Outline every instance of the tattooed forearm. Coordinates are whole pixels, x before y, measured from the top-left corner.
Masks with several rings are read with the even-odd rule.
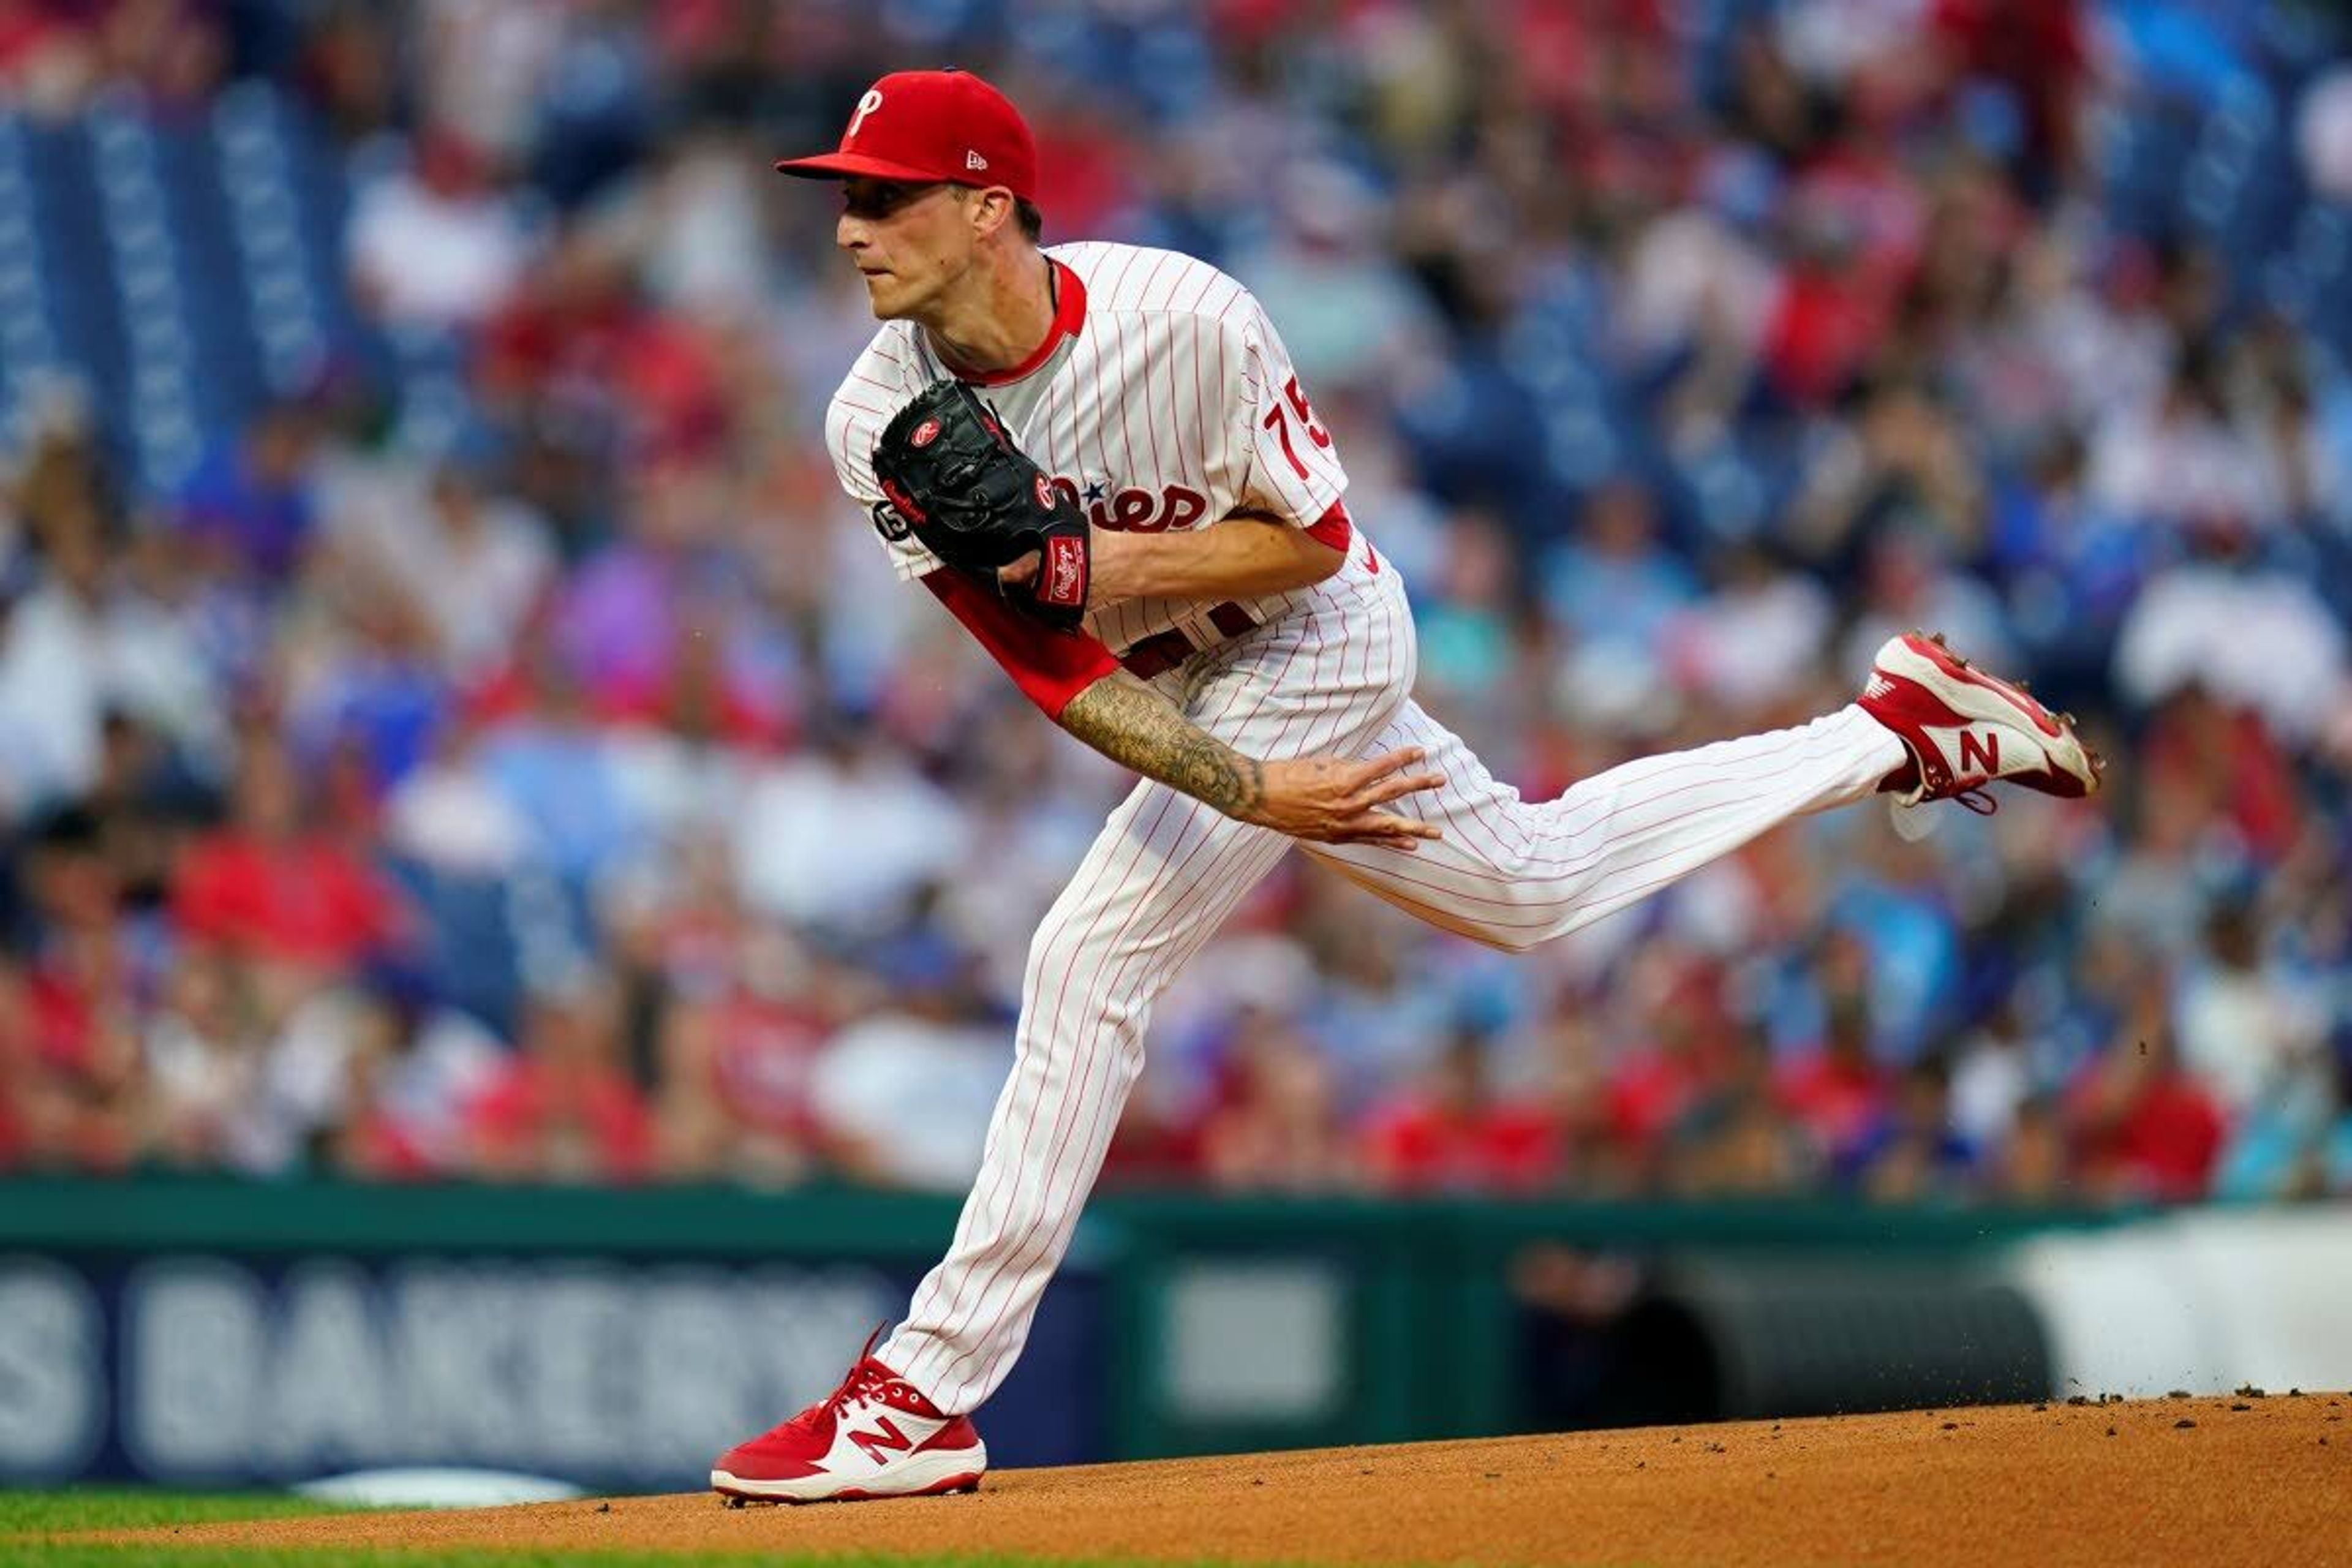
[[[1172,703],[1132,675],[1120,670],[1095,682],[1062,709],[1061,727],[1116,762],[1240,819],[1249,820],[1265,800],[1262,763],[1230,749],[1187,721]]]

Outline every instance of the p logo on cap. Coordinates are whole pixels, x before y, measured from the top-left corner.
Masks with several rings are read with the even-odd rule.
[[[845,142],[854,140],[866,118],[882,107],[885,99],[878,88],[870,88],[862,97],[844,133]]]

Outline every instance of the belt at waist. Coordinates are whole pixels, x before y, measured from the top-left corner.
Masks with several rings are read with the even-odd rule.
[[[1195,653],[1238,636],[1260,624],[1255,616],[1239,604],[1228,601],[1212,607],[1207,617],[1221,637],[1202,642],[1181,628],[1172,627],[1138,641],[1118,656],[1120,663],[1139,679],[1150,679],[1172,668]]]

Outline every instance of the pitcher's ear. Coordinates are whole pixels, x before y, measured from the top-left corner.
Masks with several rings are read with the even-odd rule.
[[[1002,186],[959,187],[965,195],[967,214],[976,238],[985,239],[1011,222],[1017,222],[1016,199],[1008,188]]]

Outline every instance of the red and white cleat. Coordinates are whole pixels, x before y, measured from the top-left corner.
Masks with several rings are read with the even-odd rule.
[[[871,1354],[874,1341],[870,1338],[861,1359],[833,1394],[786,1422],[722,1454],[711,1471],[711,1487],[733,1506],[750,1500],[804,1502],[936,1495],[977,1490],[986,1468],[986,1449],[967,1415],[948,1415]]]
[[[1974,811],[1990,812],[1994,803],[1980,792],[1994,781],[2005,781],[2053,795],[2078,799],[2097,792],[2105,763],[2075,735],[2072,715],[2053,714],[2019,685],[1979,672],[1944,646],[1942,637],[1913,633],[1892,637],[1879,648],[1859,705],[1896,734],[1912,755],[1911,764],[1884,786],[1900,793],[1903,805],[1956,798]]]

